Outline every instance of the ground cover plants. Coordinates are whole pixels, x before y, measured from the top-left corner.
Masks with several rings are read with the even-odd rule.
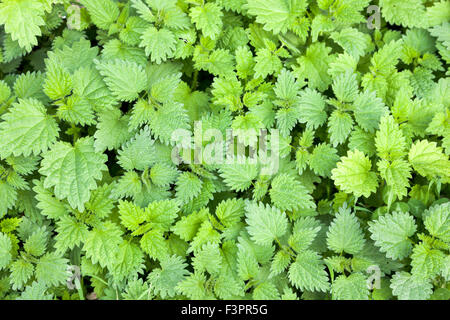
[[[0,299],[375,299],[450,299],[450,160],[450,86],[448,67],[450,59],[450,2],[419,0],[79,0],[0,0]]]

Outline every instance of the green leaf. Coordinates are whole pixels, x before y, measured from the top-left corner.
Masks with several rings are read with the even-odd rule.
[[[315,252],[311,250],[306,250],[299,253],[294,263],[291,264],[288,275],[291,283],[297,288],[303,291],[316,291],[327,292],[330,286],[327,273],[319,255]]]
[[[446,255],[442,251],[435,249],[431,247],[426,243],[422,243],[415,246],[412,252],[411,257],[412,261],[410,262],[412,267],[411,272],[412,275],[420,278],[424,278],[431,279],[435,277],[441,271],[444,264]]]
[[[236,66],[237,75],[242,79],[247,79],[253,72],[254,64],[255,64],[252,53],[247,46],[242,46],[237,48],[235,52]]]
[[[409,152],[409,161],[414,169],[421,175],[428,177],[432,179],[436,176],[439,176],[445,179],[445,181],[450,181],[450,161],[448,156],[444,154],[442,148],[437,146],[436,142],[430,142],[426,140],[421,140],[413,144]]]
[[[176,196],[182,203],[186,203],[194,198],[200,194],[203,183],[195,174],[188,172],[183,172],[178,178],[176,184]]]
[[[0,82],[0,103],[2,103],[6,101],[9,98],[11,94],[11,90],[7,83],[2,80]]]
[[[48,237],[48,233],[44,227],[41,227],[32,233],[27,239],[24,244],[24,248],[26,252],[36,257],[38,257],[44,254],[46,250]]]
[[[353,120],[349,114],[338,110],[335,110],[329,118],[328,128],[330,135],[330,141],[335,148],[338,144],[343,144],[347,139],[353,127]]]
[[[401,25],[407,27],[421,27],[426,26],[426,20],[425,9],[423,5],[421,0],[405,0],[400,2],[393,0],[380,0],[381,12],[386,21],[392,24],[396,24]],[[411,15],[411,11],[415,13],[414,15]]]
[[[142,273],[144,265],[144,254],[138,245],[134,243],[127,241],[123,241],[120,245],[114,262],[112,263],[111,272],[114,278],[119,281],[123,279],[131,278],[138,273]]]
[[[317,175],[325,177],[331,177],[331,171],[336,167],[336,163],[339,161],[339,157],[337,154],[337,150],[326,143],[323,143],[316,146],[313,151],[309,157],[308,162],[311,168]]]
[[[161,260],[165,258],[168,254],[168,245],[163,235],[162,231],[155,229],[157,230],[152,230],[144,234],[140,242],[141,247],[151,258]]]
[[[253,293],[253,299],[256,300],[278,300],[280,299],[280,295],[277,288],[275,284],[271,282],[263,282],[254,288]]]
[[[222,19],[223,14],[219,6],[215,3],[207,3],[203,5],[191,8],[189,15],[191,16],[192,22],[196,24],[197,29],[201,30],[204,36],[215,40],[221,31],[222,27]]]
[[[281,100],[281,105],[285,107],[293,106],[298,104],[298,97],[300,86],[296,80],[294,75],[292,72],[285,69],[282,69],[279,75],[275,86],[274,91],[277,97],[277,98]]]
[[[270,197],[274,205],[283,211],[289,211],[303,209],[308,209],[315,208],[316,206],[312,198],[308,193],[308,189],[300,182],[296,180],[293,176],[286,174],[279,174],[272,182],[270,192],[269,190]]]
[[[173,199],[167,200],[154,201],[149,204],[145,211],[146,221],[151,222],[152,228],[157,229],[164,231],[168,231],[175,220],[178,216],[178,213],[180,210],[178,201]]]
[[[41,1],[29,0],[7,0],[0,3],[0,25],[4,25],[5,31],[11,35],[12,40],[18,41],[20,47],[25,48],[27,52],[31,51],[32,47],[38,44],[37,39],[42,33],[40,27],[44,25],[45,23],[43,16],[45,12],[45,7]]]
[[[354,28],[346,28],[336,32],[331,32],[331,38],[337,43],[348,53],[353,57],[357,59],[362,56],[363,56],[370,42],[370,38],[366,37],[368,36]]]
[[[94,135],[95,140],[94,145],[96,152],[102,152],[107,149],[109,150],[116,149],[122,145],[127,140],[132,137],[133,133],[129,131],[128,125],[129,121],[129,117],[127,115],[123,115],[119,109],[114,109],[110,111],[99,113],[99,121],[97,124],[97,129]]]
[[[211,298],[207,292],[205,287],[206,283],[206,275],[199,273],[192,273],[177,285],[176,290],[190,299],[195,300],[202,300],[206,299]]]
[[[25,289],[17,299],[18,300],[53,300],[53,294],[51,294],[47,293],[47,286],[45,286],[45,284],[34,281],[31,285],[27,286]]]
[[[142,279],[138,278],[139,279],[134,279],[129,281],[126,288],[124,293],[122,293],[122,298],[125,300],[151,300],[154,296],[151,290],[150,284],[148,282],[144,282]]]
[[[249,188],[252,182],[257,176],[259,171],[257,165],[249,163],[245,161],[236,161],[230,164],[224,163],[220,168],[220,175],[224,180],[225,184],[232,189],[237,191],[241,191],[245,190]]]
[[[275,276],[284,272],[289,265],[291,261],[291,256],[286,252],[282,250],[279,250],[275,255],[271,264],[271,275]]]
[[[158,186],[163,187],[167,187],[173,183],[176,179],[179,173],[176,167],[170,164],[164,163],[157,163],[151,168],[150,173],[151,182]]]
[[[138,98],[138,94],[146,88],[147,82],[147,77],[143,68],[134,62],[125,61],[117,59],[113,61],[103,62],[97,62],[97,69],[104,78],[104,80],[108,87],[116,98],[123,101],[132,101]]]
[[[144,47],[146,55],[150,57],[151,61],[159,64],[169,58],[173,57],[176,47],[176,40],[175,36],[171,30],[165,29],[157,29],[153,27],[150,27],[142,34],[141,39],[140,47]]]
[[[381,252],[385,252],[387,257],[393,259],[402,259],[406,257],[411,253],[412,243],[409,238],[414,234],[417,228],[413,217],[408,212],[394,212],[394,213],[381,216],[376,220],[372,222],[369,222],[369,229],[371,233],[371,238],[375,241],[375,245],[379,247]]]
[[[97,27],[101,29],[108,30],[113,23],[115,22],[119,15],[119,10],[118,6],[116,2],[111,0],[82,0],[81,2],[86,8],[92,20]]]
[[[152,115],[149,124],[152,134],[165,144],[174,144],[172,136],[176,129],[184,129],[188,130],[190,127],[189,121],[189,117],[186,111],[181,103],[172,102],[164,105],[158,108]]]
[[[250,202],[246,204],[245,212],[246,210],[246,221],[248,225],[247,229],[253,241],[258,244],[265,246],[270,246],[274,240],[277,240],[285,234],[287,230],[288,221],[285,214],[277,209],[261,203],[254,203]]]
[[[71,95],[73,96],[68,97],[64,104],[60,105],[58,109],[57,114],[59,118],[73,124],[90,125],[95,124],[94,113],[92,107],[88,100],[75,95]]]
[[[354,273],[349,276],[341,275],[335,279],[332,285],[332,294],[334,300],[369,300],[369,291],[367,286],[367,282],[365,276],[360,273]]]
[[[352,214],[350,208],[341,208],[336,215],[329,228],[327,234],[327,242],[328,248],[339,254],[344,252],[350,254],[356,254],[363,249],[365,241],[359,222],[356,216]]]
[[[255,76],[256,78],[260,77],[264,79],[269,75],[276,73],[281,70],[282,66],[281,61],[277,55],[273,53],[267,48],[264,48],[257,51],[255,59],[256,64],[254,68],[255,72]]]
[[[19,258],[13,262],[10,266],[10,270],[11,272],[10,277],[10,281],[12,285],[12,290],[21,290],[24,286],[33,275],[34,273],[34,268],[33,264],[29,262],[24,260],[23,258]]]
[[[73,87],[73,92],[75,96],[82,100],[87,100],[91,108],[96,111],[103,111],[107,109],[108,112],[115,111],[115,109],[111,110],[113,105],[116,104],[116,98],[111,93],[98,70],[93,67],[81,67],[75,71],[72,77]]]
[[[348,145],[350,149],[354,150],[355,149],[362,151],[362,152],[370,157],[376,154],[376,149],[374,143],[374,134],[369,133],[358,127],[355,127],[350,136]]]
[[[330,63],[331,55],[330,57],[331,48],[328,47],[323,43],[316,42],[307,47],[306,54],[297,59],[297,62],[299,66],[294,68],[294,72],[296,73],[299,80],[304,79],[308,79],[309,88],[313,89],[317,89],[322,92],[326,90],[331,83],[331,79],[328,73],[328,64]]]
[[[244,209],[246,205],[242,199],[228,199],[219,203],[216,209],[216,215],[220,222],[226,227],[230,227],[240,222],[245,213]]]
[[[36,278],[38,282],[49,287],[52,286],[56,286],[65,282],[68,278],[67,269],[69,260],[64,258],[60,257],[54,253],[47,253],[40,258],[36,265]]]
[[[74,247],[79,245],[85,242],[89,233],[88,228],[84,223],[78,221],[73,217],[67,215],[63,215],[57,223],[55,241],[56,239],[55,247],[57,250],[57,252],[63,254],[69,249],[73,249]]]
[[[341,190],[347,193],[352,193],[357,197],[363,196],[368,197],[371,193],[376,191],[378,184],[377,177],[375,173],[371,171],[371,163],[368,157],[358,150],[348,151],[347,157],[342,157],[336,168],[332,170],[332,178],[335,182],[335,184],[339,186]]]
[[[305,90],[301,92],[299,104],[300,104],[299,111],[299,121],[306,124],[314,129],[324,124],[327,119],[327,114],[325,110],[326,105],[324,97],[318,92],[307,87]]]
[[[55,100],[59,100],[70,94],[72,89],[73,85],[72,79],[70,73],[66,70],[60,65],[55,62],[50,60],[50,61],[46,66],[46,75],[45,82],[43,88],[45,93],[50,99]]]
[[[203,245],[201,249],[197,251],[194,258],[192,262],[194,269],[198,272],[202,272],[206,271],[212,275],[217,275],[221,272],[222,262],[222,258],[219,246],[217,243],[208,243]]]
[[[369,132],[373,132],[379,127],[380,119],[386,114],[388,109],[380,98],[378,98],[374,92],[365,91],[361,93],[355,98],[354,103],[355,108],[354,111],[355,119],[359,126],[363,129]]]
[[[8,209],[12,209],[14,206],[17,200],[17,191],[10,185],[5,181],[1,180],[0,181],[0,218],[4,216],[6,214]]]
[[[120,200],[118,206],[120,219],[123,226],[132,231],[134,231],[138,229],[141,223],[143,223],[145,220],[144,210],[141,208],[128,201],[124,201]]]
[[[135,170],[133,169],[143,171],[147,169],[153,165],[156,161],[156,152],[154,144],[154,140],[151,139],[150,132],[147,127],[140,132],[133,138],[126,143],[122,145],[122,148],[118,152],[118,162],[122,168],[128,171]]]
[[[289,245],[297,252],[304,250],[308,248],[312,245],[319,233],[323,228],[319,221],[314,219],[313,217],[302,217],[296,221],[292,230],[292,234],[288,240]]]
[[[430,281],[426,279],[413,276],[406,272],[402,271],[394,274],[392,278],[390,287],[392,288],[393,295],[398,297],[399,300],[427,300],[431,296],[432,292],[433,285]]]
[[[67,214],[68,212],[67,204],[65,202],[60,200],[55,197],[52,191],[44,188],[43,178],[42,180],[33,180],[34,186],[33,190],[36,194],[35,198],[38,202],[36,206],[40,209],[42,214],[52,219],[57,219],[61,218]]]
[[[18,103],[13,104],[12,108],[9,108],[9,112],[2,116],[3,122],[0,123],[0,154],[3,159],[11,155],[17,156],[21,155],[26,156],[32,155],[37,155],[46,150],[56,141],[59,132],[59,128],[54,118],[47,114],[45,106],[39,101],[35,99],[19,99]]]
[[[406,141],[404,136],[398,125],[392,116],[388,115],[381,119],[379,130],[376,134],[375,143],[377,150],[379,156],[384,159],[391,159],[393,160],[401,157],[406,154]]]
[[[243,92],[240,82],[234,74],[233,76],[223,77],[215,77],[212,85],[213,89],[211,91],[214,97],[214,104],[227,106],[232,111],[234,111],[242,108],[241,96]]]
[[[189,273],[186,269],[187,265],[182,258],[174,255],[165,258],[160,261],[160,268],[156,268],[152,270],[148,277],[148,281],[151,283],[154,288],[155,293],[159,294],[164,300],[167,297],[174,297],[177,292],[177,285],[181,283],[186,277]]]
[[[335,78],[332,85],[334,94],[335,94],[337,99],[342,102],[354,102],[358,94],[358,82],[356,78],[356,74],[352,72],[346,72],[339,75]]]
[[[260,0],[248,0],[245,6],[249,14],[256,16],[256,22],[264,25],[264,30],[271,31],[275,34],[284,33],[294,24],[295,19],[304,14],[307,7],[307,1],[299,0],[290,0],[286,1],[282,0],[270,0],[266,1]]]
[[[107,159],[106,155],[95,152],[92,138],[81,138],[72,146],[65,142],[58,142],[47,152],[43,155],[42,166],[39,172],[46,176],[44,183],[44,188],[54,187],[54,194],[59,199],[67,199],[72,208],[77,208],[82,211],[85,203],[89,200],[91,191],[97,187],[96,180],[102,179],[102,171],[108,170],[105,164]]]
[[[119,246],[122,242],[122,231],[114,222],[106,221],[91,230],[88,235],[84,244],[83,249],[86,253],[86,257],[91,259],[92,263],[99,263],[100,266],[105,267],[111,267],[116,260],[116,256],[119,250]]]
[[[11,240],[8,235],[5,234],[0,232],[0,270],[3,269],[7,268],[10,262],[11,262],[12,256],[11,252],[12,246]]]
[[[423,213],[424,223],[426,228],[432,236],[440,239],[445,242],[450,242],[450,203],[449,202],[436,205],[427,210]]]
[[[411,177],[411,168],[408,162],[400,159],[396,159],[395,161],[389,162],[385,160],[380,160],[377,164],[381,177],[385,180],[387,185],[392,191],[400,200],[407,195],[407,189],[410,185],[409,180]]]
[[[172,229],[174,233],[182,239],[186,241],[190,241],[194,238],[203,222],[207,219],[207,210],[199,210],[181,218],[175,225]]]

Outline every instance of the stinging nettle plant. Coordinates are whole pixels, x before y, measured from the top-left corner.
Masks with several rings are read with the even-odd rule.
[[[450,2],[446,0],[87,0],[0,0],[0,299],[190,299],[445,300],[450,299],[450,84],[448,68],[450,57]]]

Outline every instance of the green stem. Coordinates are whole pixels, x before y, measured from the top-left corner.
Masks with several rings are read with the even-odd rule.
[[[101,282],[107,286],[109,286],[109,285],[106,281],[99,277],[95,275],[90,275],[91,277]]]
[[[195,91],[196,87],[197,89],[198,81],[198,72],[199,74],[198,70],[195,70],[193,76],[193,78],[191,86],[191,91]]]
[[[77,289],[80,301],[81,300],[85,300],[83,285],[81,279],[76,278],[75,281],[75,285]]]

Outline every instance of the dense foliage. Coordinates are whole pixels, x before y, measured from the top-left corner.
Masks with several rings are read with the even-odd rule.
[[[450,86],[448,67],[450,60],[450,2],[446,0],[95,0],[0,0],[0,299],[450,299]],[[245,151],[230,162],[211,162],[195,153],[191,146],[221,150],[217,140],[205,137],[211,128],[225,137],[231,127],[235,143]],[[263,145],[252,147],[266,130],[272,162],[251,161],[251,152],[262,151]],[[173,138],[174,132],[192,133],[193,138],[181,143]]]

